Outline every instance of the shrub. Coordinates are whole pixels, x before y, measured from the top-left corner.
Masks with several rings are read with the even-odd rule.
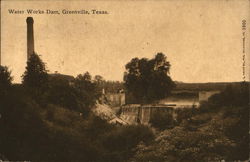
[[[191,119],[191,117],[197,113],[197,109],[195,108],[177,108],[179,109],[175,109],[175,112],[177,116],[176,117],[177,123],[180,124],[183,120],[187,120]]]
[[[106,133],[103,138],[102,141],[103,141],[103,145],[107,152],[105,157],[107,162],[108,161],[125,161],[131,157],[134,153],[134,148],[141,142],[148,144],[154,139],[154,135],[152,131],[149,127],[141,125],[131,125],[129,126],[124,126],[118,127],[110,132]]]
[[[113,131],[114,130],[114,126],[109,124],[107,121],[93,114],[90,114],[88,118],[87,117],[85,125],[83,129],[83,130],[87,137],[93,140],[99,139],[107,132]]]
[[[160,110],[158,111],[154,111],[151,118],[150,119],[149,123],[154,127],[160,130],[162,130],[172,128],[174,127],[175,123],[172,113],[168,111]]]

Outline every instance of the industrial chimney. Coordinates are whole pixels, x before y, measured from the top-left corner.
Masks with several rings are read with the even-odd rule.
[[[34,21],[32,17],[27,17],[26,21],[27,23],[27,59],[29,59],[29,58],[34,52],[34,38],[33,29],[33,25]]]

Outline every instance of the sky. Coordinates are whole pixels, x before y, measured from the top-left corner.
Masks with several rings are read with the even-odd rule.
[[[107,80],[118,80],[122,82],[126,64],[134,57],[143,58],[153,58],[157,52],[161,52],[165,54],[171,65],[170,74],[173,80],[185,82],[222,82],[243,81],[243,64],[245,64],[245,77],[249,82],[249,30],[242,31],[242,20],[246,20],[248,30],[250,21],[249,0],[193,0],[189,1],[179,0],[161,0],[157,1],[147,0],[123,0],[119,1],[115,0],[73,1],[7,1],[5,0],[1,2],[1,64],[9,67],[14,77],[14,82],[21,82],[21,76],[24,72],[26,64],[27,52],[27,35],[26,18],[32,15],[34,22],[35,50],[46,64],[47,69],[52,73],[57,72],[74,76],[85,73],[86,71],[90,72],[92,76],[97,75],[101,75]],[[82,10],[89,11],[91,14],[62,14],[62,9],[69,10]],[[45,11],[44,14],[28,14],[26,9],[31,9]],[[23,10],[23,14],[10,14],[8,9]],[[108,14],[92,14],[91,10],[107,11]],[[46,14],[46,10],[59,11],[60,14]],[[243,31],[246,35],[245,45],[245,53],[243,53]]]

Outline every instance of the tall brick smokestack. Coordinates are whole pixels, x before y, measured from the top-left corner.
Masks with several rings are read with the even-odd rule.
[[[26,21],[27,23],[27,59],[29,59],[29,58],[34,52],[34,40],[33,25],[34,21],[32,17],[27,17]]]

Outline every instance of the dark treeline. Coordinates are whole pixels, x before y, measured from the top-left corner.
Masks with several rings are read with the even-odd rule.
[[[105,91],[103,92],[106,93],[118,93],[122,90],[124,90],[124,83],[120,81],[113,81],[105,80],[102,76],[98,75],[97,74],[94,78],[94,80],[97,84],[100,89]]]
[[[6,67],[0,67],[0,132],[0,160],[22,161],[26,160],[33,161],[122,161],[130,158],[134,153],[133,149],[138,143],[142,141],[148,144],[153,140],[154,136],[153,132],[147,126],[116,126],[108,123],[92,113],[91,109],[99,98],[101,94],[101,87],[98,81],[98,77],[92,78],[88,72],[81,74],[74,78],[64,75],[52,75],[48,74],[44,64],[38,55],[34,54],[28,59],[26,70],[23,76],[22,84],[17,84],[13,85],[11,82],[12,78],[9,71]]]
[[[236,88],[241,86],[241,82],[217,82],[211,83],[213,82],[209,83],[188,83],[178,82],[174,82],[176,83],[176,86],[175,90],[192,91],[204,91],[221,90],[219,91],[225,90],[226,87],[230,85],[231,86],[235,87]]]

